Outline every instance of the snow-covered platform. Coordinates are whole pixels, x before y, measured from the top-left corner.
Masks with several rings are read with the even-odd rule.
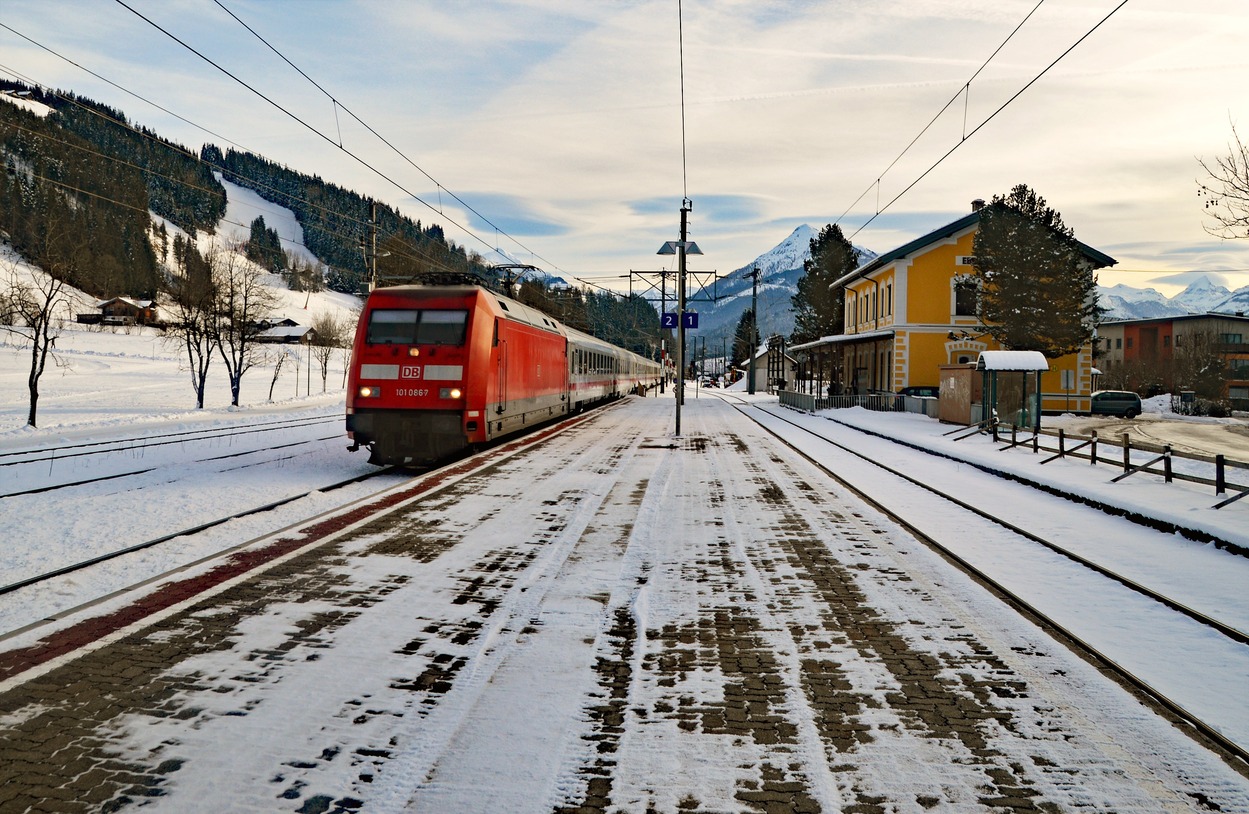
[[[1249,811],[1249,783],[862,503],[720,399],[706,396],[685,402],[681,438],[671,437],[672,398],[630,399],[532,449],[496,456],[488,466],[430,488],[383,512],[368,512],[312,547],[137,624],[96,647],[0,684],[0,810],[298,811],[565,812],[1067,811],[1180,812],[1208,799],[1225,811]]]

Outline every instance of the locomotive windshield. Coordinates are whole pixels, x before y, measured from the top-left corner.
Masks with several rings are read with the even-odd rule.
[[[370,344],[441,345],[464,345],[468,312],[464,310],[435,310],[377,309],[370,312],[366,341]]]

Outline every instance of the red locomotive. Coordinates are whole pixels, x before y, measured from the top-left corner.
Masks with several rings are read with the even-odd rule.
[[[658,385],[662,370],[658,363],[569,328],[537,310],[476,285],[409,285],[375,289],[367,298],[356,333],[346,399],[346,427],[354,450],[368,446],[371,464],[431,462],[582,409],[588,405]]]

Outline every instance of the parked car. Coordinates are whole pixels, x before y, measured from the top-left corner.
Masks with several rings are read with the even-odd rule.
[[[939,387],[935,386],[907,386],[898,391],[898,394],[903,396],[924,397],[939,397]]]
[[[1140,396],[1133,392],[1104,390],[1093,393],[1091,399],[1091,414],[1098,415],[1113,415],[1131,419],[1142,412],[1142,402]]]

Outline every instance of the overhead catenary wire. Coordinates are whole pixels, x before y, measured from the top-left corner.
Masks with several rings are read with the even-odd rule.
[[[0,64],[0,70],[26,83],[98,117],[184,155],[208,167],[233,175],[238,174],[207,161],[176,144],[161,139],[153,134],[135,127],[126,121],[118,120],[57,91],[53,90],[26,75]],[[16,124],[5,125],[18,130],[135,170],[140,173],[163,179],[193,189],[209,192],[213,191],[181,179],[171,177],[137,165],[123,159],[105,154],[91,148],[47,136]],[[30,177],[62,189],[148,215],[148,210],[32,172]],[[264,183],[249,179],[250,183],[329,214],[333,214],[349,222],[368,227],[370,222],[314,203],[282,191]],[[457,270],[429,253],[424,246],[401,243],[405,247],[411,249],[415,254],[395,253],[397,257],[424,263],[443,271]],[[624,298],[620,292],[600,286],[582,277],[570,276],[590,288]],[[306,249],[315,257],[315,253],[303,242],[278,235],[282,243]],[[351,242],[359,236],[346,234],[322,228],[327,235]],[[627,275],[605,274],[588,276],[600,279],[627,279]],[[220,222],[248,229],[249,225],[223,217]],[[283,214],[277,209],[259,208],[274,214]],[[263,158],[265,157],[240,146],[241,150]],[[188,119],[181,119],[194,127],[200,127]],[[125,92],[125,87],[114,85]]]
[[[135,9],[123,0],[113,0],[118,4],[189,51],[316,135],[333,145],[361,165],[392,185],[397,189],[429,209],[439,214],[450,223],[489,249],[494,250],[490,242],[467,226],[448,216],[442,211],[358,155],[265,94],[145,15]],[[526,246],[504,231],[510,240],[533,257],[562,272],[557,265]],[[418,167],[416,168],[437,185],[440,191],[445,191],[461,204],[493,226],[490,221],[467,205],[461,199]],[[337,103],[344,111],[351,113],[342,103]],[[392,144],[381,139],[394,149]]]
[[[344,146],[340,138],[336,141],[285,108],[121,0],[114,0],[120,5],[267,102],[334,146],[414,200],[437,213],[448,222],[486,247],[498,253],[497,241],[493,244],[471,229],[445,214],[441,198],[443,192],[521,249],[556,271],[588,286],[619,296],[619,292],[599,287],[567,271],[531,249],[515,237],[499,227],[487,217],[439,182],[398,148],[302,70],[250,26],[220,2],[215,3],[333,102],[337,123],[337,112],[340,108],[435,185],[439,198],[437,207],[424,200]]]
[[[979,124],[966,134],[935,162],[896,195],[847,237],[852,240],[856,235],[869,225],[881,214],[887,210],[941,164],[961,146],[1017,99],[1056,65],[1095,32],[1115,14],[1127,4],[1130,0],[1121,0],[1121,2],[1044,68]]]
[[[680,90],[682,161],[682,176],[683,200],[688,200],[687,152],[686,143],[685,97],[684,72],[683,25],[683,14],[681,0],[678,0],[678,27],[679,61]]]
[[[60,53],[54,49],[37,41],[25,34],[4,23],[0,22],[0,26],[11,33],[38,48],[60,59],[122,92],[171,116],[189,125],[206,133],[215,139],[235,147],[243,152],[252,154],[267,161],[262,154],[201,125],[163,106],[140,94],[113,81]],[[102,117],[118,125],[126,128],[145,138],[161,143],[163,146],[179,150],[189,157],[223,173],[236,174],[226,168],[207,161],[176,144],[160,139],[152,133],[139,129],[124,121],[120,121],[107,116],[95,109],[82,104],[76,99],[67,96],[51,89],[19,72],[8,69],[13,76],[60,98],[68,103],[73,104],[94,115]],[[334,98],[323,88],[304,72],[265,42],[265,44],[286,61],[310,82],[329,97],[337,106],[341,107],[383,142],[400,154],[413,166],[432,180],[437,187],[439,198],[438,212],[447,220],[486,245],[491,245],[479,236],[449,218],[442,211],[442,204],[441,197],[443,191],[463,205],[484,221],[491,222],[486,217],[461,200],[452,192],[441,185],[422,169],[404,155],[386,139]],[[584,285],[588,288],[598,290],[619,297],[625,297],[621,292],[598,285],[592,279],[603,279],[604,275],[575,275],[561,269],[535,253],[529,252],[540,259],[562,274]],[[283,195],[303,203],[308,206],[325,212],[334,214],[349,222],[368,226],[368,223],[348,214],[331,210],[326,207],[301,199],[282,191]],[[421,261],[449,270],[449,267],[425,253],[425,248],[418,246],[411,247],[418,256],[404,255],[399,256]],[[282,192],[262,182],[249,178],[249,183],[263,189],[267,189],[275,193]],[[361,160],[362,164],[388,180],[401,190],[410,195],[403,187],[379,172]],[[328,235],[350,240],[354,240],[356,236],[337,235],[329,230],[324,230]],[[527,251],[531,251],[505,232],[497,230]],[[300,242],[282,238],[284,242],[297,246],[307,247]],[[606,279],[627,279],[627,275],[612,274]],[[240,20],[238,21],[264,42],[261,36]],[[316,129],[309,127],[323,138],[334,142]],[[165,177],[146,169],[141,171],[160,177]],[[226,71],[200,55],[204,59],[239,81]],[[180,179],[166,179],[181,184],[187,183]],[[220,7],[237,19],[239,18],[223,6]],[[422,200],[421,203],[432,209],[428,203]],[[197,52],[179,41],[183,45],[199,55]],[[107,156],[103,156],[112,160],[120,160]],[[281,167],[280,162],[271,162]],[[130,10],[138,16],[143,17],[131,9]],[[417,196],[411,195],[415,199],[420,200]],[[354,157],[349,151],[343,150]],[[160,26],[153,26],[160,30]],[[245,228],[246,224],[239,224]],[[250,88],[246,83],[241,83]],[[340,146],[336,142],[334,146]]]
[[[0,70],[16,78],[88,113],[132,132],[165,148],[172,149],[203,165],[227,175],[239,175],[227,168],[208,161],[181,146],[158,137],[125,121],[106,114],[1,63]],[[212,131],[163,107],[92,71],[0,22],[0,26],[122,91],[161,110],[210,135],[217,136]],[[322,212],[363,227],[370,227],[371,223],[349,214],[312,202],[253,179],[247,179],[250,184]],[[212,192],[182,179],[172,178],[116,157],[85,147],[56,139],[49,139],[65,146],[83,151],[191,189]],[[395,255],[409,260],[425,262],[446,272],[453,269],[425,251],[423,247],[404,243],[415,254],[401,254]],[[55,184],[71,191],[78,191],[96,198],[124,206],[128,205],[105,196],[86,192],[40,176],[40,180]],[[321,228],[327,235],[353,243],[359,236]],[[235,142],[226,140],[230,144],[245,152],[268,161],[263,155]],[[315,255],[304,243],[279,236],[282,242],[308,249],[309,253]],[[51,138],[15,124],[11,126],[45,139]],[[248,228],[247,224],[227,220],[223,218],[223,222]],[[260,208],[273,214],[281,215],[280,210]],[[276,207],[280,205],[262,198]]]
[[[1046,0],[1039,0],[1035,5],[996,48],[921,130],[849,206],[834,222],[839,223],[874,187],[877,192],[877,212],[879,212],[879,192],[882,179],[910,150],[957,100],[961,95],[964,99],[965,105],[964,113],[963,138],[967,138],[966,129],[967,103],[971,84],[1021,29]]]

